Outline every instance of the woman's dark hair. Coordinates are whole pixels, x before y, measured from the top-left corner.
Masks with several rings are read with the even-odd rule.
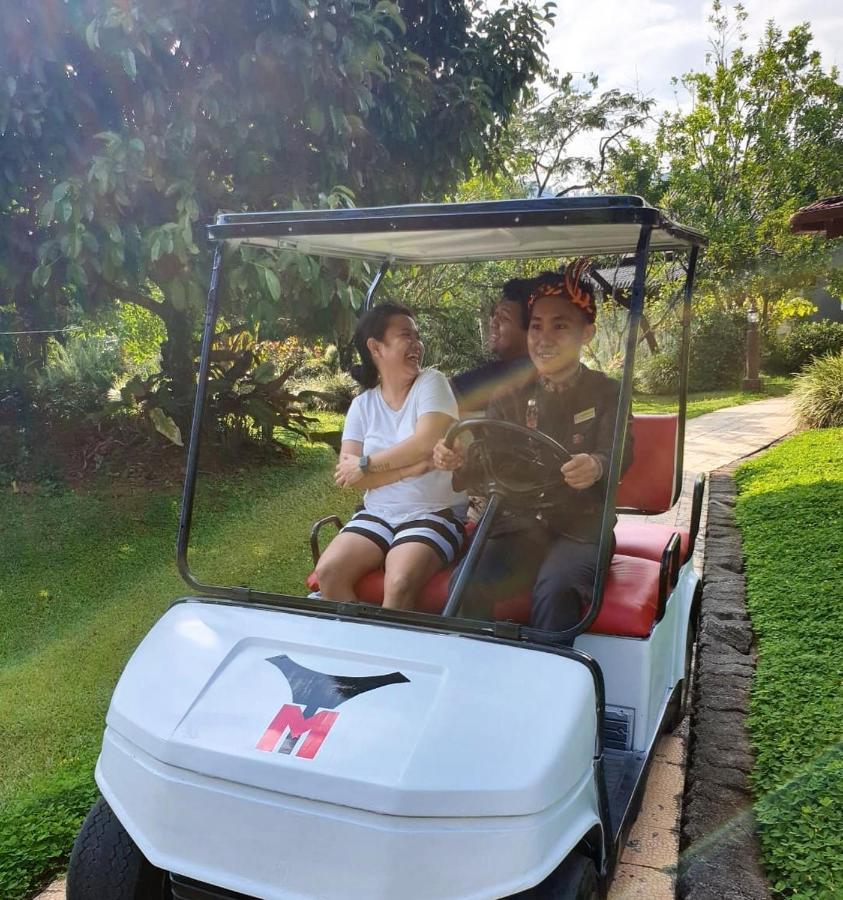
[[[392,302],[384,302],[374,307],[365,313],[358,322],[353,338],[353,342],[362,362],[351,367],[350,374],[365,389],[374,388],[378,383],[379,375],[367,343],[370,337],[382,342],[390,320],[395,315],[412,317],[414,313],[410,309],[400,304]]]

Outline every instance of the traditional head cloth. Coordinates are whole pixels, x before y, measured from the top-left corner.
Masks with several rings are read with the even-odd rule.
[[[537,299],[549,296],[563,296],[582,311],[589,323],[594,323],[596,316],[596,304],[593,292],[589,286],[584,282],[583,277],[591,262],[588,257],[582,257],[569,263],[563,274],[551,279],[550,277],[541,280],[530,294],[528,305],[531,310]]]

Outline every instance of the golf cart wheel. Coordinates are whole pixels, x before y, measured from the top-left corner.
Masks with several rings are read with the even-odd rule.
[[[681,725],[690,710],[692,681],[692,662],[699,629],[699,618],[702,592],[701,585],[698,585],[692,603],[688,626],[686,642],[685,663],[683,678],[678,686],[680,690],[678,702],[672,713],[668,716],[665,727],[667,731],[673,732]]]
[[[171,900],[168,874],[150,864],[125,830],[105,800],[101,796],[88,813],[74,844],[69,863],[67,881],[67,900]]]
[[[599,900],[600,896],[597,871],[593,860],[574,850],[546,880],[532,889],[512,896],[512,900]]]

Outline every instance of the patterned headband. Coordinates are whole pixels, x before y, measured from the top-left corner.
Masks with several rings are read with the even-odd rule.
[[[540,284],[531,294],[528,300],[528,306],[530,310],[538,299],[549,296],[564,296],[572,303],[584,312],[588,321],[594,323],[596,316],[596,303],[592,292],[582,283],[582,278],[591,263],[590,258],[582,257],[569,263],[565,270],[562,282]]]

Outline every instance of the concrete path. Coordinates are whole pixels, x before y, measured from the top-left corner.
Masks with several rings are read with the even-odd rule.
[[[679,835],[687,746],[688,725],[687,720],[675,734],[663,736],[657,747],[640,813],[632,830],[610,891],[608,900],[674,900],[679,848]],[[646,520],[686,526],[690,519],[691,492],[698,472],[708,472],[760,450],[791,432],[795,427],[792,402],[788,396],[724,409],[689,420],[686,425],[683,492],[677,505],[667,513]],[[64,881],[58,880],[49,886],[36,900],[65,900]],[[695,565],[701,573],[704,548],[706,502],[694,557]]]

